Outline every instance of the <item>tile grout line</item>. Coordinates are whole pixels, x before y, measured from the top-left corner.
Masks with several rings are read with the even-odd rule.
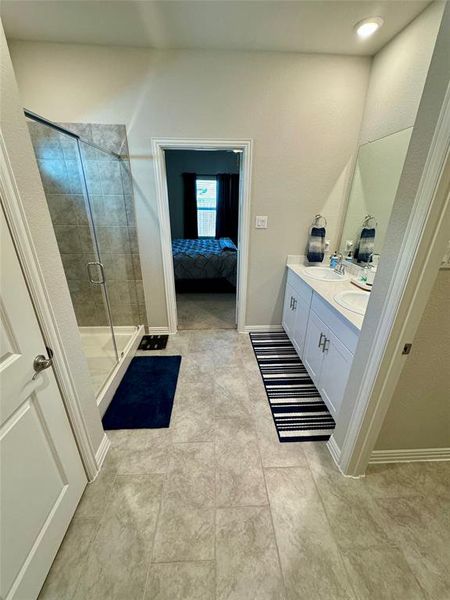
[[[214,471],[214,585],[213,592],[214,600],[217,600],[217,585],[218,581],[217,564],[217,456],[216,451],[217,431],[216,408],[216,386],[215,369],[214,371],[214,378],[213,397],[214,401],[213,410],[213,449]]]
[[[278,541],[271,505],[270,500],[268,505],[273,534],[277,553],[280,572],[283,584],[284,592],[286,599],[287,597],[287,587],[284,572],[282,567],[281,556],[279,548]],[[266,478],[265,468],[263,468],[263,473],[264,481],[266,492],[269,498],[268,488]]]
[[[179,564],[202,563],[214,563],[216,562],[214,558],[205,559],[195,558],[189,558],[185,560],[179,559],[168,560],[156,561],[152,561],[150,567],[159,565],[172,564]]]
[[[338,539],[335,534],[332,524],[332,521],[329,517],[323,497],[319,487],[316,482],[308,457],[306,455],[307,465],[309,470],[317,492],[332,536],[335,543],[345,571],[350,582],[351,588],[355,595],[356,600],[360,598],[360,597],[357,591],[354,587],[352,577],[348,570],[343,557],[343,551]],[[416,576],[401,546],[390,540],[388,535],[388,545],[400,552],[413,578],[424,595],[424,600],[427,598],[427,591],[425,590]],[[385,548],[384,544],[376,547]],[[383,527],[382,529],[384,533],[386,533]],[[396,498],[390,498],[393,500]]]
[[[91,538],[87,547],[85,555],[83,559],[87,561],[92,547],[99,533],[102,524],[105,518],[106,512],[108,507],[112,502],[112,494],[109,494],[102,512],[99,516],[98,521],[96,525],[94,533]],[[83,572],[81,571],[76,583],[74,587],[74,591],[72,595],[72,599],[76,597],[80,584]],[[117,469],[116,469],[112,478],[111,488],[114,489],[117,476]],[[78,509],[79,504],[76,509],[75,513],[72,519],[73,520],[75,516]],[[47,576],[47,578],[50,574],[50,570]],[[110,451],[113,449],[111,447]],[[94,481],[92,484],[96,483]],[[101,466],[104,468],[104,465]],[[60,549],[59,547],[58,553]]]
[[[164,481],[160,501],[158,513],[154,534],[150,559],[147,571],[146,582],[144,588],[143,600],[145,599],[148,589],[148,584],[150,575],[150,571],[153,565],[166,564],[181,564],[202,562],[207,563],[216,563],[215,558],[215,553],[213,560],[209,559],[208,560],[196,559],[182,560],[160,561],[156,561],[154,554],[157,533],[160,522],[164,499],[169,481],[171,461],[173,457],[173,450],[175,446],[184,445],[212,444],[214,451],[215,447],[214,443],[210,440],[200,441],[176,441],[173,437],[172,432],[170,436],[171,457],[170,458],[166,473],[164,473]],[[173,409],[173,413],[175,413],[177,408],[176,397],[175,398]],[[214,527],[215,525],[215,502],[214,500]],[[214,553],[215,551],[215,528],[214,530]]]
[[[171,450],[166,472],[163,475],[164,479],[161,491],[160,500],[159,504],[157,517],[154,530],[151,551],[149,554],[149,560],[147,568],[146,578],[145,582],[142,596],[142,600],[144,600],[147,593],[147,587],[151,569],[153,564],[155,564],[154,557],[154,552],[156,537],[157,533],[162,509],[163,499],[164,493],[168,478],[170,463],[172,456],[172,452],[173,440],[171,434],[169,440]]]
[[[254,421],[256,439],[258,451],[261,467],[267,499],[268,505],[268,511],[270,515],[270,520],[272,527],[272,532],[276,550],[278,561],[279,570],[283,587],[284,596],[287,598],[287,588],[284,573],[282,568],[281,557],[277,539],[275,527],[268,489],[266,478],[265,469],[263,465],[262,457],[258,439],[256,421],[255,417],[253,417],[253,423]],[[246,372],[245,378],[245,382],[247,389],[247,393],[249,394],[248,376]],[[242,355],[242,349],[241,352]]]
[[[331,523],[326,510],[325,504],[313,474],[308,456],[306,454],[306,459],[307,467],[314,485],[314,487],[319,498],[331,536],[336,546],[339,556],[339,558],[342,564],[344,571],[347,575],[348,581],[350,585],[350,588],[354,596],[355,600],[363,600],[357,592],[354,585],[352,576],[347,567],[345,563],[344,557],[342,551],[335,534]]]

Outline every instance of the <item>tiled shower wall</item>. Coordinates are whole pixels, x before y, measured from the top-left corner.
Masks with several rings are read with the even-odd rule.
[[[31,136],[63,263],[77,319],[79,326],[103,326],[108,324],[107,314],[100,287],[90,284],[85,263],[97,260],[84,192],[83,175],[76,140],[36,122],[29,122]],[[81,148],[85,176],[99,248],[100,259],[103,264],[114,325],[134,325],[147,323],[137,238],[130,162],[125,158],[120,160],[82,143]],[[109,151],[128,156],[128,150],[125,125],[84,124],[62,123],[62,126]]]

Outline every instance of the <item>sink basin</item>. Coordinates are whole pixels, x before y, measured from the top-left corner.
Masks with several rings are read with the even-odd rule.
[[[348,291],[340,292],[334,296],[334,300],[341,306],[351,311],[364,316],[366,310],[370,294],[370,292]]]
[[[314,279],[325,281],[344,281],[348,279],[348,275],[342,275],[337,273],[332,269],[328,267],[306,267],[304,270],[304,274]]]

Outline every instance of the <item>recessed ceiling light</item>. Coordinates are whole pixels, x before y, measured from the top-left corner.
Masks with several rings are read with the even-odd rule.
[[[365,39],[372,35],[383,25],[384,21],[381,17],[371,17],[358,22],[355,26],[355,30],[357,34],[360,38]]]
[[[243,153],[243,150],[241,149],[233,149],[233,152],[238,154],[239,153]]]

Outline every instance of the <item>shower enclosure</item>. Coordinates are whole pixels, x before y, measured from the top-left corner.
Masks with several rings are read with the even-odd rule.
[[[30,133],[71,297],[92,381],[100,411],[103,414],[141,336],[146,321],[140,262],[137,242],[132,185],[125,125],[71,124],[54,124],[26,110]]]

